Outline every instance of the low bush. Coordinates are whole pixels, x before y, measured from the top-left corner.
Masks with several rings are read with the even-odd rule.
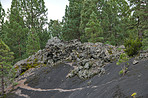
[[[127,61],[129,60],[129,58],[127,54],[126,53],[122,53],[120,56],[119,60],[116,62],[116,65],[120,65],[122,63],[127,62],[127,63],[122,66],[121,65],[121,70],[119,72],[120,75],[125,75],[126,71],[127,73],[128,68],[124,65],[128,64],[126,65],[130,65],[129,64]]]
[[[126,39],[124,44],[126,49],[125,48],[125,52],[129,55],[127,56],[133,56],[137,54],[138,54],[138,53],[142,46],[142,43],[140,39],[136,38],[134,39]]]

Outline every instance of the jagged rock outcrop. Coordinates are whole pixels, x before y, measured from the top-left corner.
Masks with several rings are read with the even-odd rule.
[[[56,37],[53,38],[48,40],[47,45],[46,43],[45,49],[41,50],[40,50],[35,54],[31,56],[24,60],[22,60],[18,62],[15,64],[15,68],[18,70],[18,74],[20,74],[24,71],[30,68],[34,67],[38,66],[36,67],[42,66],[46,64],[52,66],[56,64],[56,63],[65,62],[72,62],[73,64],[74,69],[66,76],[68,77],[72,77],[76,75],[80,77],[81,78],[89,78],[95,75],[96,74],[101,74],[105,73],[104,65],[105,67],[105,65],[118,59],[121,53],[123,53],[123,50],[124,46],[117,47],[110,45],[106,45],[102,43],[92,43],[86,42],[88,43],[82,43],[76,39],[71,41],[67,42],[62,41]]]

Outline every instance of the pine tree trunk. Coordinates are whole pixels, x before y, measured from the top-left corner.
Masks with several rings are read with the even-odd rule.
[[[138,21],[137,25],[138,23],[137,27],[138,33],[138,38],[142,41],[143,34],[142,33],[139,27],[140,23],[140,19],[138,15]]]
[[[20,40],[18,44],[19,44],[19,55],[21,58],[21,49]]]
[[[1,73],[2,71],[1,79],[2,91],[2,96],[4,96],[4,74],[3,69],[3,65],[2,63]]]

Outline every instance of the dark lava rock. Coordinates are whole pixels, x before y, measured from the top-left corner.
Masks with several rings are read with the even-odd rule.
[[[119,75],[119,71],[121,70],[121,66],[114,64],[116,63],[109,64],[104,67],[106,70],[105,74],[101,75],[102,76],[97,75],[89,79],[83,80],[82,80],[76,76],[75,76],[71,78],[66,78],[66,77],[69,72],[73,67],[69,65],[65,64],[60,64],[52,67],[46,66],[48,67],[42,67],[34,71],[34,75],[28,76],[26,81],[25,84],[34,89],[27,89],[19,87],[14,90],[14,92],[10,93],[8,94],[6,98],[27,98],[22,96],[25,95],[29,98],[132,98],[131,95],[136,92],[137,93],[136,98],[148,98],[148,60],[142,61],[138,61],[140,62],[135,65],[132,64],[134,59],[133,59],[127,62],[129,63],[128,72],[123,76]],[[21,92],[22,97],[18,94],[15,94],[15,90],[16,92],[18,90],[22,91]]]
[[[122,46],[117,47],[110,45],[106,45],[102,43],[82,43],[78,40],[74,40],[67,42],[62,41],[55,37],[48,40],[45,49],[39,51],[33,55],[25,59],[20,61],[15,64],[15,68],[17,69],[18,81],[25,79],[25,84],[19,84],[17,88],[16,88],[10,93],[8,93],[6,98],[133,98],[130,96],[134,93],[137,93],[136,98],[148,98],[148,51],[142,51],[136,58],[137,64],[133,65],[134,58],[127,62],[130,64],[125,66],[129,68],[124,75],[119,75],[119,71],[120,72],[124,63],[120,65],[116,65],[115,61],[119,58],[120,54],[125,52],[122,50],[126,47]],[[24,75],[20,77],[20,74],[25,71]]]

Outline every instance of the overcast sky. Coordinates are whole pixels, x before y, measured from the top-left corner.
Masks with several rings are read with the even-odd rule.
[[[48,21],[51,19],[55,19],[53,20],[59,19],[61,22],[63,15],[64,17],[65,12],[65,8],[67,4],[68,6],[68,0],[44,0],[45,2],[45,4],[48,9]],[[13,0],[0,0],[4,9],[5,9],[5,12],[9,7],[10,9],[11,3],[11,1]]]

